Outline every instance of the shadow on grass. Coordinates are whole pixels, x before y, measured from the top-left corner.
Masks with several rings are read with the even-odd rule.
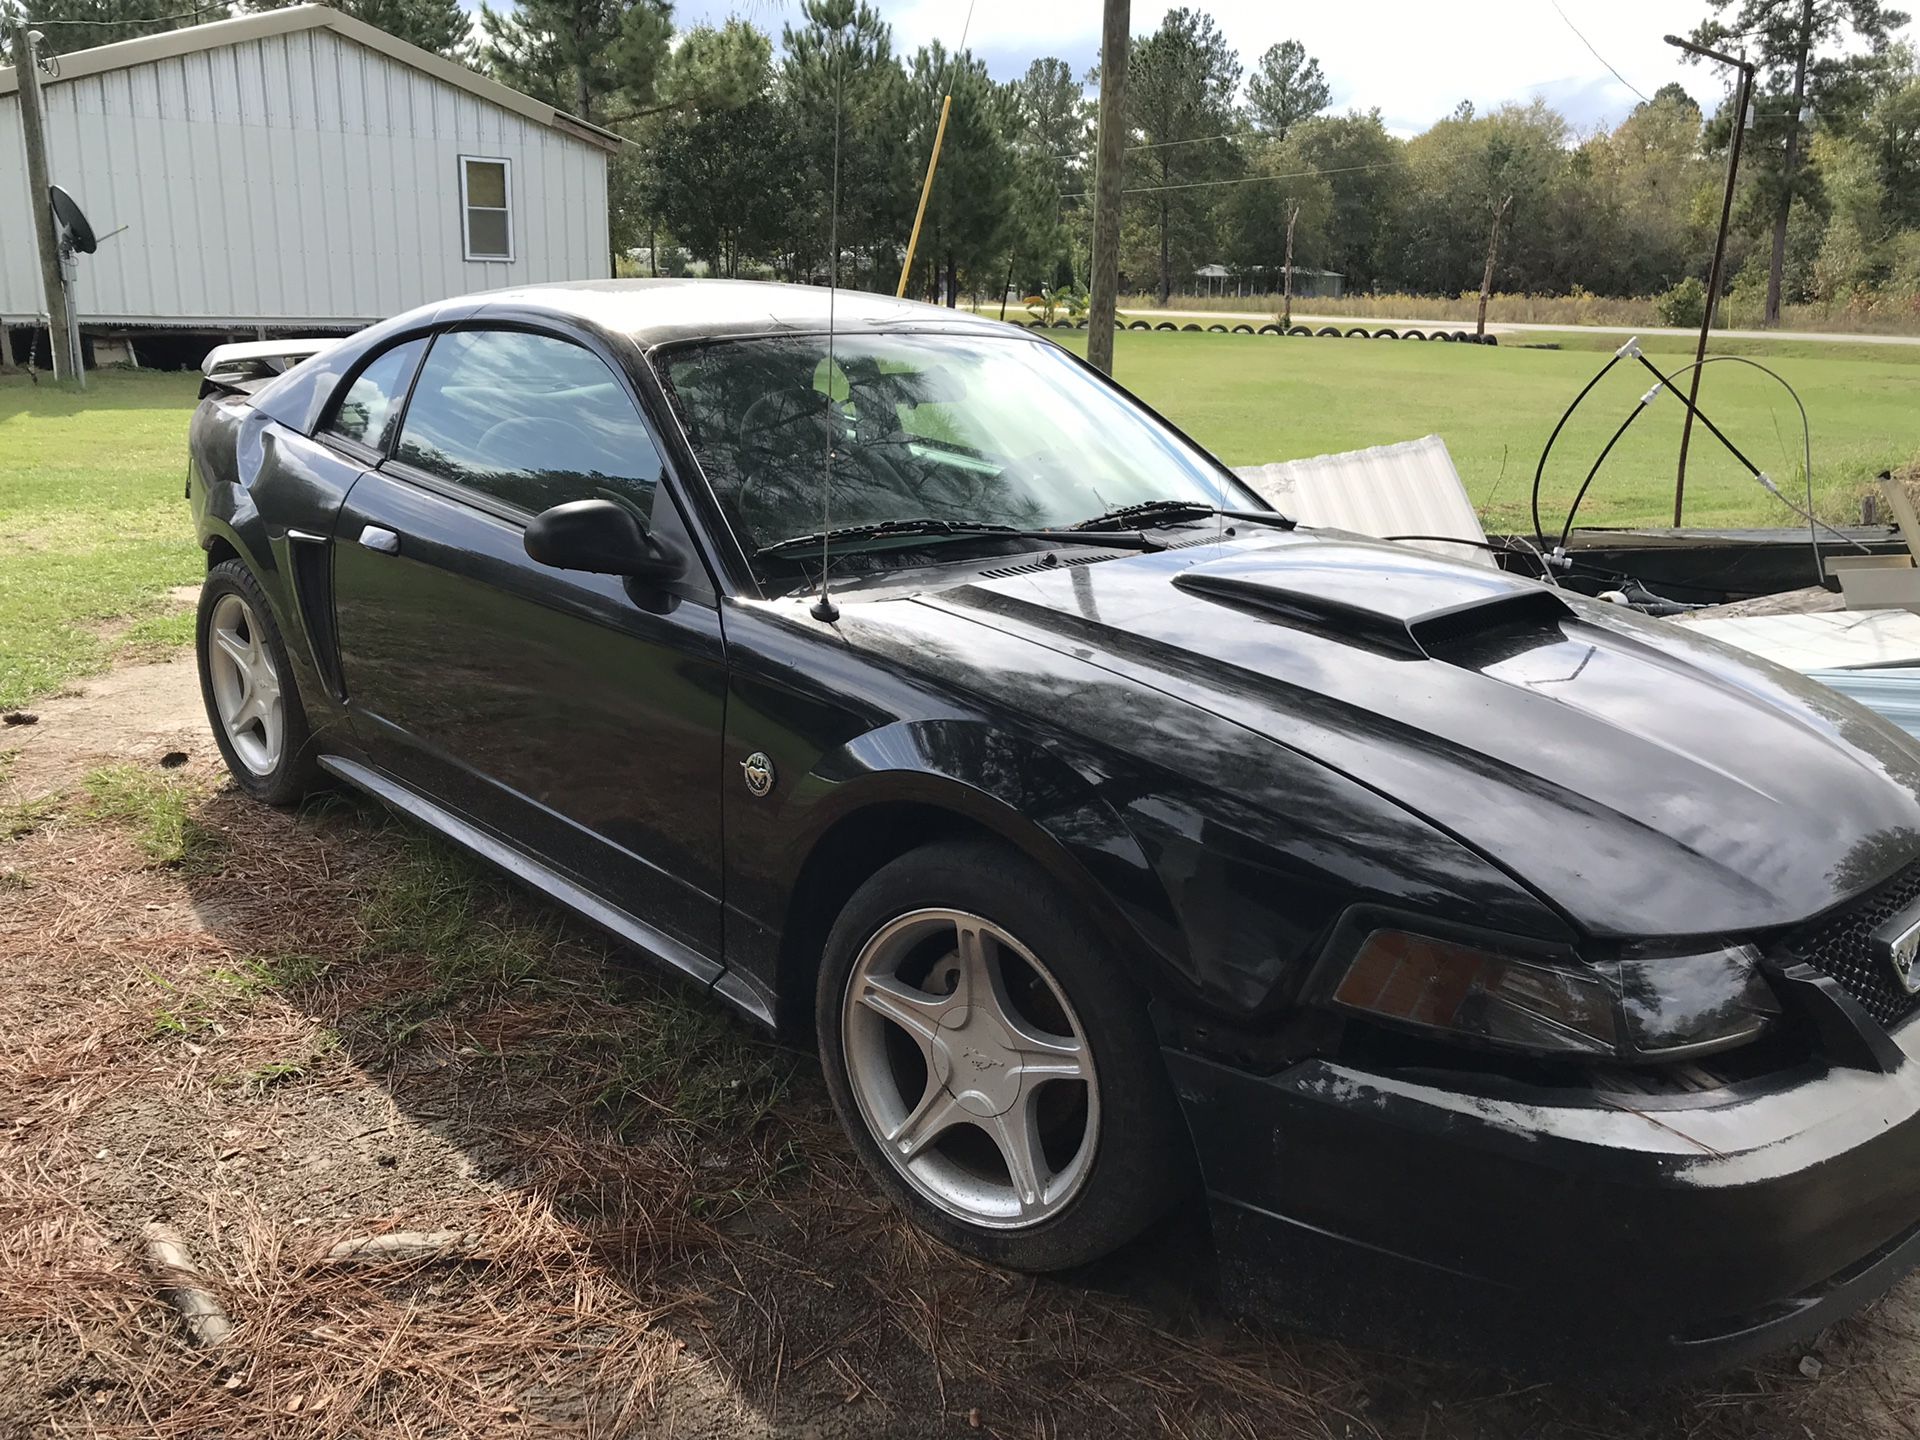
[[[115,368],[89,373],[87,390],[66,382],[56,382],[44,370],[35,375],[23,369],[0,370],[0,422],[16,414],[49,417],[82,415],[92,411],[168,410],[191,411],[196,399],[200,377],[196,372],[137,371]]]
[[[1418,1364],[1243,1324],[1222,1313],[1211,1294],[1205,1221],[1184,1212],[1117,1257],[1075,1275],[1037,1279],[972,1264],[928,1240],[877,1198],[839,1132],[811,1057],[768,1044],[694,987],[666,977],[440,843],[351,798],[323,798],[295,816],[266,810],[226,790],[202,804],[196,821],[221,847],[181,873],[199,917],[242,962],[200,1022],[214,1026],[221,997],[273,992],[311,1020],[357,1071],[381,1086],[405,1118],[457,1148],[477,1181],[556,1220],[554,1251],[616,1286],[626,1305],[718,1381],[740,1415],[705,1417],[712,1433],[1045,1435],[1739,1436],[1882,1433],[1863,1414],[1865,1389],[1806,1385],[1785,1362],[1711,1387],[1638,1396],[1583,1392]],[[248,1083],[299,1086],[307,1069],[286,1061]],[[605,1398],[573,1397],[590,1414]]]

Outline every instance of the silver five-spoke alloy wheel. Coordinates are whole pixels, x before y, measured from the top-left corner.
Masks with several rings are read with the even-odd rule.
[[[961,910],[922,909],[895,918],[871,936],[853,963],[842,1008],[842,1034],[851,1093],[880,1151],[911,1186],[940,1209],[969,1224],[1003,1230],[1031,1227],[1062,1211],[1080,1190],[1090,1172],[1099,1128],[1099,1085],[1085,1032],[1057,979],[1017,939],[989,920]]]
[[[255,775],[270,776],[280,761],[285,726],[281,684],[262,627],[249,603],[240,594],[226,593],[215,602],[208,628],[208,665],[213,695],[226,736],[239,760]]]

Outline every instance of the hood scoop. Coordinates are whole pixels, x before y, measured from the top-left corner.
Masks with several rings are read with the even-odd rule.
[[[1498,572],[1455,565],[1412,551],[1385,545],[1326,542],[1227,558],[1193,567],[1174,578],[1175,587],[1208,600],[1258,612],[1280,621],[1412,658],[1445,658],[1448,652],[1505,633],[1551,629],[1573,612],[1551,589]]]

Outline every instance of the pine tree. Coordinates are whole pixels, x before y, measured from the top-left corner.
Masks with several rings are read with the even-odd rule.
[[[406,42],[463,64],[473,62],[474,52],[470,19],[457,0],[326,0],[332,7],[374,26]],[[246,0],[248,10],[258,11],[282,8],[304,0]]]
[[[598,121],[626,99],[649,102],[670,59],[671,7],[667,0],[517,0],[512,9],[503,12],[482,4],[483,62],[497,79],[588,121]]]
[[[898,272],[895,247],[904,246],[919,174],[900,137],[907,111],[906,79],[892,52],[891,28],[865,0],[802,0],[803,24],[783,27],[783,56],[776,79],[777,96],[797,155],[790,247],[796,277],[808,276],[827,253],[836,113],[840,132],[839,239],[842,251],[866,257],[868,282],[889,289]],[[855,283],[855,277],[842,273],[843,283]]]
[[[1289,39],[1267,49],[1248,82],[1246,111],[1251,125],[1265,134],[1283,139],[1296,124],[1327,109],[1332,93],[1317,60],[1308,56],[1299,41]]]
[[[1233,99],[1240,85],[1241,62],[1211,17],[1182,8],[1170,11],[1153,35],[1133,38],[1125,95],[1129,130],[1142,138],[1128,171],[1129,182],[1139,172],[1152,209],[1159,302],[1164,305],[1172,292],[1174,259],[1193,260],[1207,240],[1214,207],[1206,189],[1174,190],[1174,186],[1217,178],[1236,165],[1238,156],[1224,135],[1233,128]]]
[[[1874,0],[1709,0],[1718,16],[1695,29],[1694,42],[1716,48],[1745,45],[1758,67],[1752,152],[1759,202],[1770,214],[1772,230],[1764,324],[1778,325],[1790,218],[1795,199],[1804,196],[1809,182],[1803,161],[1808,135],[1807,116],[1820,116],[1830,105],[1844,113],[1844,100],[1856,95],[1863,74],[1876,68],[1893,34],[1909,17]]]

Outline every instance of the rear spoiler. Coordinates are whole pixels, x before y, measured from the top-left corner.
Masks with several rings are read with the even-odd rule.
[[[340,343],[337,338],[288,338],[288,339],[225,344],[213,348],[202,361],[203,381],[199,393],[201,398],[222,394],[251,394],[293,366]]]

